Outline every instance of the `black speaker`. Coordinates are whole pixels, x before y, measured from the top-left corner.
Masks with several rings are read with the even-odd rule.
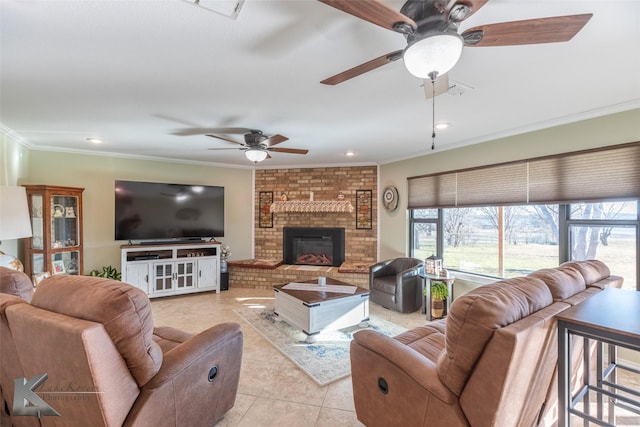
[[[229,273],[227,272],[222,272],[224,273],[220,273],[220,289],[221,291],[225,291],[229,289]]]

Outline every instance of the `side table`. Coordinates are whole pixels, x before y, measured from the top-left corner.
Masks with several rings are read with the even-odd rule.
[[[445,305],[443,315],[444,318],[449,312],[450,306],[453,299],[453,287],[455,280],[455,276],[450,275],[447,277],[443,277],[427,274],[420,277],[424,280],[422,281],[423,287],[423,297],[421,311],[422,314],[426,314],[426,319],[429,321],[433,320],[431,308],[431,280],[445,282],[448,289],[448,297],[445,301]]]
[[[603,426],[615,426],[615,406],[621,406],[640,415],[640,390],[633,390],[617,383],[616,370],[621,369],[640,375],[640,370],[620,363],[617,359],[617,346],[640,352],[640,292],[613,288],[607,288],[557,315],[558,327],[558,374],[559,426],[564,427],[570,426],[570,418],[572,414],[583,419],[586,424],[590,422]],[[589,369],[584,370],[582,386],[575,396],[571,396],[571,378],[572,374],[571,359],[573,339],[581,336],[584,341],[584,351],[583,364],[590,367],[589,341],[596,341],[596,379],[591,379]],[[596,413],[592,415],[589,404],[591,392],[596,398]],[[605,421],[603,400],[606,396],[608,415]],[[575,408],[580,401],[584,402],[582,410]],[[603,348],[607,344],[607,357],[605,361]]]

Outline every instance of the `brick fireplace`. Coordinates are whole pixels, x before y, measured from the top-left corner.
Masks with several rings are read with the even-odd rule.
[[[377,262],[377,166],[354,166],[352,167],[276,169],[255,170],[255,236],[254,245],[256,258],[284,261],[283,244],[284,227],[321,227],[343,228],[345,235],[345,261],[371,264]],[[313,201],[335,201],[340,193],[344,194],[344,199],[352,203],[354,211],[349,213],[343,212],[289,212],[273,213],[273,227],[261,228],[259,222],[259,192],[272,192],[274,200],[280,200],[280,196],[284,193],[290,201],[308,201],[313,193]],[[359,229],[356,225],[356,190],[372,190],[372,223],[370,229]]]
[[[260,169],[255,171],[255,232],[254,247],[255,259],[229,263],[230,286],[263,288],[270,289],[272,285],[293,281],[314,280],[319,274],[368,288],[368,266],[377,262],[377,166],[352,166],[342,167],[279,169]],[[340,266],[310,265],[296,265],[285,259],[285,252],[283,246],[285,228],[339,228],[344,230],[344,262]],[[325,211],[281,212],[270,213],[272,221],[266,221],[267,226],[261,227],[261,213],[260,196],[271,195],[274,201],[281,200],[281,194],[286,195],[289,201],[336,201],[340,193],[353,205],[353,211],[329,212]],[[356,224],[357,190],[371,190],[371,228],[359,228]]]

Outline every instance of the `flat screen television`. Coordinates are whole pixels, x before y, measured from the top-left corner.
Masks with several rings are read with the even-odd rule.
[[[224,187],[214,186],[174,184],[115,180],[115,240],[165,241],[197,240],[224,236]]]

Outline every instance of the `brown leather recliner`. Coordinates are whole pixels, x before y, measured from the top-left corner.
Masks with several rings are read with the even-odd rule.
[[[611,275],[608,267],[598,260],[562,264],[559,268],[541,270],[528,276],[505,280],[477,288],[455,299],[447,318],[421,327],[414,328],[393,338],[368,330],[355,333],[350,350],[353,389],[356,413],[359,420],[369,427],[384,426],[418,426],[529,427],[535,425],[553,425],[557,420],[557,336],[556,315],[607,287],[620,287],[623,281],[621,277]],[[583,371],[581,337],[572,344],[573,378],[579,378],[578,371]]]
[[[211,426],[235,404],[242,356],[243,334],[237,323],[225,323],[214,326],[196,335],[190,334],[167,327],[153,329],[150,303],[147,296],[140,290],[127,284],[103,278],[80,276],[54,276],[39,284],[30,304],[5,294],[0,294],[1,319],[11,336],[2,336],[3,344],[13,344],[26,379],[45,372],[49,378],[36,391],[61,416],[45,416],[40,419],[41,426],[91,425],[96,426]],[[16,424],[32,418],[13,414],[12,420]]]
[[[370,300],[386,308],[403,313],[408,313],[416,311],[422,304],[422,279],[420,275],[424,273],[424,262],[418,259],[412,258],[396,258],[380,262],[370,267],[369,276]]]
[[[9,416],[13,404],[14,380],[24,376],[15,348],[11,339],[5,315],[5,308],[11,305],[31,301],[34,291],[33,283],[24,272],[0,266],[0,294],[5,294],[0,300],[0,395],[2,399],[2,408],[0,408],[0,426],[5,427],[30,427],[39,426],[38,420],[30,417],[25,417],[13,422]]]

